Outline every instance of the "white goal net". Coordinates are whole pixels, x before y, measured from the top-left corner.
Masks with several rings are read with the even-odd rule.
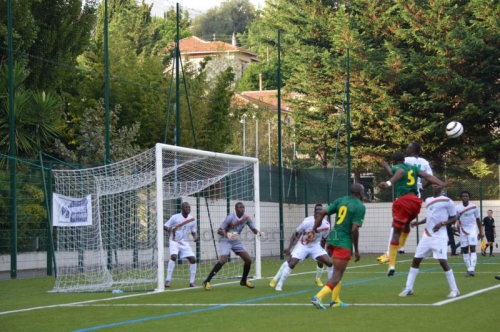
[[[258,159],[158,144],[155,148],[123,161],[100,167],[76,170],[52,170],[55,180],[52,219],[55,230],[55,248],[56,280],[53,292],[82,292],[120,290],[130,291],[145,290],[164,290],[165,266],[169,259],[168,237],[163,235],[163,224],[173,215],[181,212],[181,202],[190,202],[192,215],[195,219],[199,241],[190,243],[196,257],[197,266],[196,283],[204,280],[219,258],[218,228],[227,215],[233,212],[236,202],[244,202],[246,209],[245,213],[253,219],[258,230],[260,226]],[[260,243],[247,227],[241,238],[250,255],[256,258],[249,276],[260,279]],[[189,261],[177,260],[171,283],[173,287],[187,287],[189,282]],[[237,255],[231,254],[229,261],[219,272],[215,278],[237,278],[242,274],[243,264]]]

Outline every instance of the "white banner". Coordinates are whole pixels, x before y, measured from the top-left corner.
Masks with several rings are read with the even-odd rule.
[[[89,195],[84,198],[77,198],[69,197],[53,193],[53,201],[52,212],[53,226],[69,227],[78,226],[85,226],[92,225],[92,214],[91,195]]]

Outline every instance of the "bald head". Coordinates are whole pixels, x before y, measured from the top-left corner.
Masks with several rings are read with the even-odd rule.
[[[358,183],[355,183],[351,185],[351,189],[350,190],[352,195],[358,196],[361,200],[364,195],[364,187],[362,184]]]

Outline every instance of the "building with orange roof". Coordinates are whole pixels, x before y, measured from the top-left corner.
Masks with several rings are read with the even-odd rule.
[[[206,57],[210,57],[214,59],[218,59],[227,65],[231,65],[235,73],[236,80],[241,77],[243,71],[251,64],[260,61],[257,53],[238,46],[235,35],[233,35],[231,44],[216,40],[212,41],[207,41],[195,36],[188,37],[180,40],[179,45],[181,56],[184,61],[188,60],[192,65],[194,69],[198,69],[201,63]]]

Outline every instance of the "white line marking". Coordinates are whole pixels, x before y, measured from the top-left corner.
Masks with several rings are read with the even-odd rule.
[[[482,289],[466,294],[462,296],[462,295],[458,297],[434,303],[435,306],[440,306],[446,304],[464,299],[470,297],[495,289],[500,288],[500,284],[498,285],[487,288]]]
[[[311,303],[259,303],[261,304],[253,303],[246,303],[242,304],[232,303],[223,303],[201,304],[175,304],[171,303],[169,304],[107,304],[73,305],[76,307],[137,307],[145,306],[156,307],[200,307],[223,306],[233,306],[237,307],[246,306],[252,307],[269,306],[311,306]],[[348,304],[348,306],[434,306],[434,304],[395,304],[373,303],[354,303],[352,304]]]

